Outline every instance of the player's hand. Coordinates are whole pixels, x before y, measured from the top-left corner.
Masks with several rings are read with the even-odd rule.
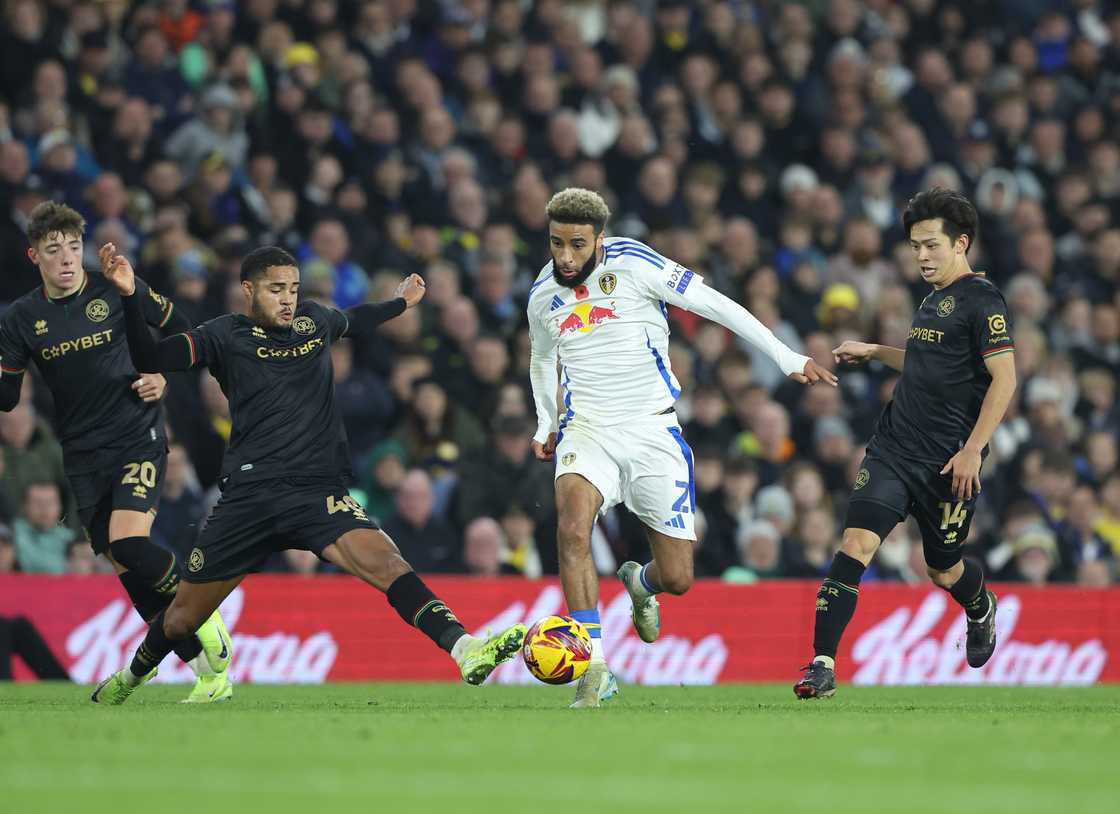
[[[422,277],[418,274],[413,273],[403,280],[399,285],[396,291],[396,297],[403,297],[406,301],[406,307],[411,308],[418,304],[423,298],[426,292],[426,285]]]
[[[166,392],[166,378],[159,373],[147,373],[141,375],[131,386],[137,393],[143,402],[149,403],[159,401]]]
[[[966,501],[979,494],[981,490],[981,484],[979,475],[982,463],[981,451],[964,447],[953,456],[941,471],[942,475],[950,474],[952,478],[952,491],[958,500]]]
[[[876,345],[852,340],[847,340],[832,351],[836,363],[857,366],[865,364],[873,359]]]
[[[793,373],[788,377],[799,383],[813,385],[822,381],[834,387],[837,386],[838,380],[834,374],[810,358],[806,363],[802,373]]]
[[[538,461],[549,461],[553,460],[556,446],[556,433],[550,433],[545,443],[542,444],[534,439],[531,444],[533,452]]]
[[[117,289],[122,296],[130,296],[135,293],[135,274],[130,262],[122,255],[118,254],[115,245],[111,243],[105,243],[99,251],[99,257],[103,274]]]

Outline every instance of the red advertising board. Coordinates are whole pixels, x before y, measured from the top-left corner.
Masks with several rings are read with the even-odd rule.
[[[981,670],[971,670],[965,663],[963,614],[947,594],[935,588],[873,583],[862,586],[859,605],[838,657],[840,679],[865,684],[974,683],[1073,685],[1120,681],[1120,588],[1090,591],[1067,587],[995,586],[1000,595],[997,625],[1000,641],[993,659]],[[378,592],[349,577],[250,576],[222,607],[235,639],[233,677],[240,682],[305,682],[387,680],[454,680],[458,673],[446,655],[415,630],[405,625]],[[604,580],[602,602],[605,649],[613,669],[628,683],[660,684],[793,680],[809,657],[817,583],[800,581],[737,585],[701,580],[686,596],[662,598],[662,638],[653,645],[642,644],[630,626],[628,599],[616,580]],[[76,681],[93,682],[126,663],[145,631],[115,579],[108,577],[52,577],[1,575],[0,615],[24,614],[34,622]],[[565,611],[559,584],[551,579],[432,577],[426,580],[474,632]],[[499,668],[491,680],[509,684],[533,681],[518,660]],[[157,681],[184,681],[193,677],[173,655],[164,662]],[[30,675],[17,664],[17,677]]]

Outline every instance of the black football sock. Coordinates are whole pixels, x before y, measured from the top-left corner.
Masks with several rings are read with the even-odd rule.
[[[186,663],[198,656],[202,650],[201,644],[194,635],[186,639],[172,640],[167,637],[163,629],[165,611],[161,611],[150,623],[148,632],[135,654],[129,669],[135,677],[143,677],[161,662],[173,649]]]
[[[114,542],[109,546],[114,559],[129,570],[117,575],[139,615],[148,623],[171,603],[179,582],[178,565],[172,553],[154,544],[147,537],[133,537]],[[193,642],[176,642],[172,650],[186,663],[196,656],[202,644],[192,635]]]
[[[859,591],[858,587],[866,566],[840,550],[835,556],[828,574],[817,593],[814,641],[815,656],[828,658],[830,667],[835,658],[841,638],[855,611]]]
[[[420,578],[412,571],[397,578],[390,586],[386,593],[388,601],[405,622],[419,629],[441,648],[450,653],[456,641],[464,635],[466,631],[449,607],[435,596]]]
[[[987,614],[991,605],[988,593],[986,589],[984,572],[982,567],[976,559],[969,557],[963,559],[964,569],[962,576],[948,590],[956,602],[961,605],[969,619],[976,620],[983,619]]]

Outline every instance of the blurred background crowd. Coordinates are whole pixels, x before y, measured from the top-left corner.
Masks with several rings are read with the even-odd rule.
[[[982,230],[969,259],[1002,289],[1011,312],[1021,387],[992,445],[970,540],[997,578],[1101,586],[1114,582],[1120,543],[1117,382],[1120,354],[1120,10],[1095,0],[807,0],[803,2],[600,0],[208,0],[5,0],[0,45],[0,305],[39,285],[23,232],[29,211],[44,199],[64,200],[87,216],[87,268],[97,268],[96,247],[111,240],[133,258],[141,275],[195,322],[244,308],[236,275],[241,255],[258,244],[281,244],[301,259],[303,296],[342,307],[388,298],[402,275],[418,271],[429,283],[423,304],[384,326],[376,341],[333,347],[337,395],[354,454],[355,492],[420,572],[555,573],[552,467],[532,460],[526,292],[548,256],[546,202],[569,184],[599,190],[615,212],[609,231],[645,241],[747,307],[789,345],[832,368],[831,349],[847,337],[903,347],[914,308],[926,294],[899,223],[912,194],[935,184],[962,190],[977,203]],[[832,558],[862,448],[898,377],[883,366],[840,370],[841,388],[801,388],[722,328],[675,310],[671,364],[684,389],[677,410],[695,454],[699,515],[698,574],[740,581],[821,575]],[[0,418],[0,571],[87,573],[98,568],[79,530],[54,431],[50,393],[31,375],[22,402]],[[231,424],[226,399],[209,373],[172,374],[165,408],[173,441],[154,538],[187,550],[210,503]],[[640,523],[618,508],[597,523],[592,548],[602,573],[647,550]],[[919,581],[925,577],[917,531],[904,523],[887,540],[867,578]],[[268,567],[310,574],[325,567],[311,554],[288,551]]]

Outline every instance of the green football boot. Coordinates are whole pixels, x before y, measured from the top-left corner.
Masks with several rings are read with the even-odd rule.
[[[526,631],[526,625],[518,623],[508,628],[496,636],[474,637],[466,646],[458,661],[463,680],[472,685],[480,685],[498,665],[507,661],[517,654],[522,645]]]
[[[225,671],[211,675],[200,675],[188,697],[179,703],[200,704],[221,702],[231,700],[233,693],[233,685]]]
[[[123,704],[139,686],[150,681],[156,676],[158,668],[154,668],[134,685],[129,683],[125,678],[129,668],[125,669],[113,674],[97,685],[91,696],[92,702],[101,704],[116,705]]]
[[[223,673],[228,667],[233,656],[232,639],[219,611],[215,610],[211,615],[196,632],[210,666],[215,673]]]

